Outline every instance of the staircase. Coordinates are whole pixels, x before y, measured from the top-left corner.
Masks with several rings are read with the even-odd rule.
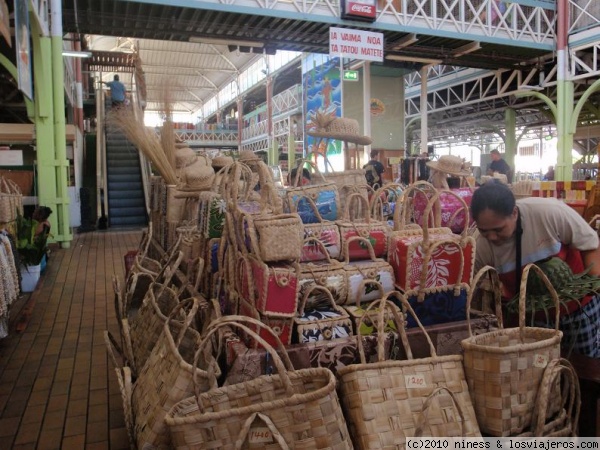
[[[121,130],[113,126],[107,125],[106,132],[106,149],[108,204],[108,213],[109,227],[124,227],[147,226],[148,220],[138,150],[129,142]]]

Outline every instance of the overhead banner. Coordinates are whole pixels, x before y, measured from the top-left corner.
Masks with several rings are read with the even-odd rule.
[[[22,93],[30,99],[33,99],[33,88],[32,81],[31,58],[30,34],[29,21],[29,0],[15,0],[15,35],[17,63],[18,77],[18,86]]]
[[[10,26],[9,13],[8,6],[5,0],[0,0],[0,35],[2,35],[10,47],[12,45],[11,39]]]
[[[384,58],[384,48],[383,50],[384,40],[383,33],[371,32],[367,31],[330,27],[330,46],[329,53],[332,57],[337,56],[345,58],[383,62]]]

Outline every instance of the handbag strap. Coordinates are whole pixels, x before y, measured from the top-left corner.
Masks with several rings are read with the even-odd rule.
[[[364,243],[369,253],[369,257],[372,261],[376,262],[378,260],[375,254],[373,247],[371,243],[368,239],[361,236],[353,236],[348,238],[344,244],[344,255],[345,261],[344,259],[345,264],[350,264],[349,255],[349,248],[351,243],[355,241],[359,241]]]
[[[422,437],[423,435],[424,429],[427,423],[428,413],[430,406],[434,399],[444,392],[450,396],[453,405],[458,413],[460,418],[459,422],[461,431],[461,437],[466,437],[465,418],[463,410],[460,403],[453,392],[446,387],[442,386],[435,389],[427,398],[423,404],[415,426],[414,437]]]
[[[523,231],[522,227],[520,211],[517,206],[517,212],[516,231],[515,229],[516,237],[516,250],[515,273],[515,286],[519,285],[520,281],[522,277],[522,237]]]
[[[479,287],[480,282],[482,281],[483,277],[487,275],[491,286],[490,286],[494,296],[495,310],[498,321],[498,325],[499,329],[503,329],[503,319],[501,293],[501,286],[499,276],[496,269],[492,266],[486,265],[478,271],[474,277],[470,288],[468,292],[466,303],[466,317],[469,337],[473,337],[470,315],[472,301],[474,294]]]
[[[235,450],[241,450],[249,434],[251,425],[258,419],[262,420],[270,431],[272,436],[279,445],[282,450],[290,450],[289,446],[271,419],[266,414],[255,412],[247,418],[242,427],[238,437],[235,442]]]
[[[545,274],[537,265],[530,263],[523,270],[523,274],[520,282],[519,297],[519,335],[521,343],[524,343],[525,333],[525,321],[527,298],[527,283],[530,271],[533,270],[542,281],[548,290],[555,304],[555,331],[558,335],[559,333],[560,301],[557,292]]]
[[[418,295],[418,301],[420,302],[424,301],[426,290],[425,285],[427,280],[427,276],[432,273],[428,268],[429,262],[431,261],[436,250],[448,246],[453,246],[457,248],[460,256],[460,261],[458,274],[456,282],[454,286],[454,296],[460,295],[464,270],[464,255],[462,242],[454,239],[444,239],[442,240],[433,242],[426,246],[425,245],[425,239],[422,245],[425,252],[421,268],[421,274],[419,282]],[[438,287],[446,289],[447,286],[440,286]]]
[[[441,202],[443,194],[455,197],[460,204],[460,210],[464,211],[465,217],[464,227],[460,234],[464,237],[468,228],[470,215],[468,206],[462,197],[459,196],[456,192],[449,190],[438,190],[429,200],[423,214],[423,222],[422,226],[423,230],[424,242],[428,242],[429,238],[428,228],[429,230],[429,217],[434,207],[436,208],[436,212],[434,214],[434,227],[438,226],[438,222],[441,221]],[[456,213],[452,216],[455,217]]]
[[[312,283],[304,291],[298,311],[298,315],[300,318],[304,315],[306,303],[310,294],[315,291],[319,291],[325,294],[330,306],[334,310],[339,310],[339,308],[336,304],[330,289],[324,286],[318,284]]]
[[[359,192],[353,192],[348,195],[345,202],[342,220],[354,223],[358,220],[365,223],[369,224],[370,222],[369,203],[367,198]],[[351,209],[354,205],[355,209],[354,210],[357,216],[351,216]],[[365,212],[364,217],[360,217],[361,210]]]

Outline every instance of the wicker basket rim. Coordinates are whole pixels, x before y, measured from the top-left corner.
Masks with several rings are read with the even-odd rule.
[[[241,415],[245,416],[257,412],[263,412],[288,406],[298,405],[306,402],[306,397],[322,398],[332,393],[337,396],[335,375],[327,368],[308,368],[295,370],[288,373],[291,380],[300,379],[313,380],[320,376],[328,379],[327,384],[311,392],[298,394],[270,401],[265,401],[242,407],[237,407],[222,411],[199,413],[197,405],[196,396],[189,397],[175,404],[165,415],[165,423],[170,426],[194,423],[204,423]],[[223,386],[200,394],[200,397],[211,398],[223,393],[226,395],[226,391],[237,390],[239,396],[243,391],[242,385],[254,388],[266,383],[271,384],[281,377],[277,374],[271,375],[262,375],[252,380],[237,385]],[[179,410],[191,408],[193,409],[189,414],[183,417],[174,416]]]
[[[341,367],[337,369],[338,376],[341,377],[348,373],[370,370],[378,370],[384,368],[404,367],[417,366],[415,365],[439,364],[449,362],[463,362],[463,355],[445,355],[440,356],[405,360],[389,360],[372,363],[360,364],[353,364]]]
[[[496,347],[485,344],[481,342],[497,336],[519,337],[520,332],[519,328],[514,328],[497,330],[470,337],[461,341],[461,345],[464,351],[477,351],[483,353],[505,354],[523,352],[535,350],[555,345],[561,343],[563,332],[552,329],[537,327],[525,327],[525,338],[532,335],[547,335],[544,339],[529,343],[512,345],[503,347]]]

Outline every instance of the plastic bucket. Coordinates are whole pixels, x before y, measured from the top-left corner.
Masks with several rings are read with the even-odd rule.
[[[38,263],[38,265],[25,266],[21,266],[21,290],[25,293],[34,291],[40,278],[41,267]]]

